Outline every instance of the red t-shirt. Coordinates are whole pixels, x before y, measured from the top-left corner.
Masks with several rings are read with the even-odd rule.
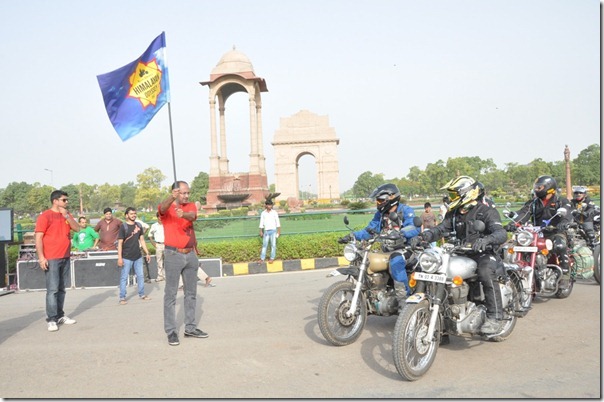
[[[165,214],[161,215],[161,207],[158,205],[158,210],[161,216],[163,227],[164,225],[164,245],[179,248],[192,248],[196,246],[196,239],[193,222],[183,218],[179,218],[176,213],[176,204],[172,203]],[[197,209],[193,201],[185,204],[181,204],[180,207],[184,212],[195,212],[195,220],[197,217]]]
[[[70,233],[71,227],[61,212],[55,212],[49,209],[40,214],[36,222],[35,231],[45,234],[42,238],[44,257],[48,260],[55,259],[68,258],[70,255],[71,242]]]

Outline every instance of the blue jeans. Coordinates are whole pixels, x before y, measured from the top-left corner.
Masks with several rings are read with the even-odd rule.
[[[407,295],[410,295],[410,289],[407,276],[406,269],[406,261],[403,255],[397,253],[393,253],[390,257],[390,262],[389,260],[390,268],[390,272],[392,276],[395,281],[404,283],[407,291]]]
[[[122,300],[126,298],[126,288],[130,271],[133,266],[137,278],[137,282],[139,298],[145,296],[144,289],[143,266],[143,261],[142,256],[140,259],[134,260],[123,259],[123,265],[121,273],[120,282],[120,294],[119,299]]]
[[[196,330],[196,324],[195,322],[196,316],[197,272],[199,264],[196,254],[192,252],[185,254],[169,249],[164,249],[164,271],[165,277],[164,300],[164,328],[167,335],[173,332],[178,333],[176,325],[176,315],[175,308],[180,276],[182,275],[184,295],[184,317],[185,331],[190,332]]]
[[[270,259],[274,260],[276,256],[276,230],[264,230],[262,250],[261,251],[261,260],[265,260],[266,256],[267,248],[270,239],[271,248]]]
[[[70,258],[63,258],[61,259],[54,259],[48,260],[48,270],[44,271],[45,273],[46,288],[47,292],[46,297],[46,306],[47,322],[53,321],[56,322],[65,315],[63,310],[66,292],[65,291],[65,284],[68,278],[70,267]]]

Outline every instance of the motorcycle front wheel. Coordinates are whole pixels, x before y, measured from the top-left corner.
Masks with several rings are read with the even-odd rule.
[[[428,371],[435,359],[439,345],[440,331],[440,320],[436,320],[435,335],[431,340],[426,338],[427,333],[430,321],[431,313],[428,301],[422,301],[421,303],[415,304],[406,304],[403,309],[399,314],[395,327],[393,337],[393,359],[398,373],[404,378],[409,381],[414,381],[419,379]]]
[[[349,317],[346,314],[350,307],[354,293],[354,286],[352,282],[345,281],[335,283],[328,288],[322,296],[318,306],[318,322],[321,333],[327,341],[336,346],[344,346],[355,342],[361,334],[367,319],[367,309],[364,294],[360,293],[355,313]]]
[[[555,293],[555,297],[561,299],[568,298],[572,292],[574,285],[574,279],[571,278],[569,284],[568,288],[564,289],[560,289]]]
[[[594,278],[598,284],[601,284],[600,279],[601,281],[600,270],[601,269],[600,262],[600,244],[599,244],[594,247],[593,253],[594,261]]]

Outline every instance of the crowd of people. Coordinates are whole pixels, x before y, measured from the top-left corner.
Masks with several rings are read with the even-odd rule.
[[[156,215],[158,221],[151,226],[137,219],[137,211],[130,206],[125,212],[125,223],[114,217],[111,208],[106,208],[102,218],[93,229],[88,226],[87,218],[82,216],[76,221],[67,208],[68,194],[60,190],[53,191],[50,197],[51,208],[41,214],[36,222],[35,237],[38,259],[46,278],[46,306],[48,331],[57,331],[60,324],[75,324],[75,320],[64,314],[65,286],[68,272],[71,248],[78,250],[98,249],[105,251],[117,251],[118,265],[121,269],[119,288],[119,304],[126,304],[126,284],[132,268],[137,278],[138,293],[140,300],[151,300],[145,293],[144,285],[148,270],[143,268],[151,260],[144,236],[148,232],[149,239],[155,250],[158,269],[157,282],[164,281],[164,328],[169,345],[176,346],[179,342],[175,311],[176,297],[179,287],[184,291],[184,337],[205,338],[209,335],[196,326],[196,301],[199,264],[197,242],[193,225],[197,218],[197,206],[189,201],[190,189],[186,182],[178,181],[173,184],[170,195],[159,204]],[[339,239],[342,244],[350,241],[352,235],[357,239],[367,239],[374,233],[400,233],[399,239],[387,241],[381,246],[391,253],[389,267],[399,305],[411,292],[406,270],[406,256],[402,249],[405,243],[414,245],[421,241],[434,244],[448,233],[454,232],[460,240],[471,244],[478,267],[478,275],[484,289],[487,318],[481,330],[485,334],[494,333],[500,328],[502,316],[502,304],[500,293],[495,291],[496,269],[501,257],[494,251],[507,240],[506,229],[503,225],[493,202],[486,194],[483,184],[468,176],[459,176],[442,186],[447,193],[436,217],[430,203],[426,202],[418,224],[414,209],[401,202],[401,194],[396,185],[389,183],[379,186],[369,196],[376,201],[377,212],[365,228]],[[586,187],[576,187],[571,201],[559,195],[556,180],[550,176],[539,176],[534,183],[531,197],[517,213],[521,223],[529,221],[536,226],[553,217],[557,230],[550,235],[563,270],[563,286],[571,280],[565,231],[574,217],[583,227],[590,239],[594,240],[593,218],[600,209],[587,196]],[[264,262],[270,244],[269,264],[276,258],[276,240],[281,230],[278,213],[273,210],[273,200],[268,198],[260,218],[260,235],[263,239],[259,262]],[[479,233],[467,222],[479,220],[485,224],[485,230]],[[567,208],[568,214],[555,217],[558,208]],[[202,272],[203,280],[208,284],[212,279]]]

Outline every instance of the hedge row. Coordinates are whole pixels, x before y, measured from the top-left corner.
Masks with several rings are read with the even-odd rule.
[[[305,234],[280,236],[277,241],[277,259],[283,260],[330,257],[341,256],[343,252],[343,246],[336,241],[343,233],[322,233],[318,234]],[[254,238],[216,241],[205,243],[200,241],[198,248],[203,258],[222,258],[223,263],[253,262],[259,259],[263,240],[259,236]],[[8,246],[9,272],[15,272],[19,245]],[[155,248],[150,244],[146,243],[151,254],[155,254]]]

